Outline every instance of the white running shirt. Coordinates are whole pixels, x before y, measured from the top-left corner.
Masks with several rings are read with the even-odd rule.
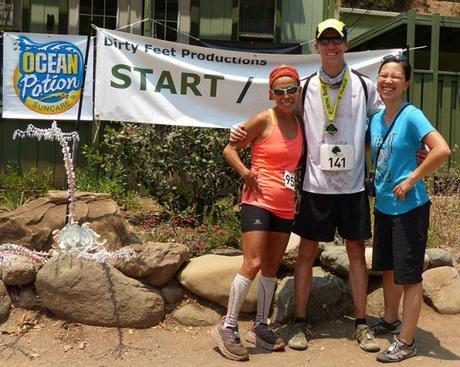
[[[312,77],[307,88],[304,104],[304,113],[303,118],[307,145],[306,168],[303,184],[303,191],[324,194],[343,194],[360,192],[364,190],[365,137],[367,125],[367,118],[383,107],[373,82],[368,77],[362,77],[367,86],[368,95],[367,106],[365,92],[358,76],[350,71],[350,78],[343,98],[338,107],[334,121],[339,131],[332,137],[323,130],[328,122],[326,113],[321,95],[321,89],[318,75]],[[323,171],[320,166],[320,144],[345,144],[354,146],[355,163],[353,169],[349,171]],[[337,99],[339,89],[328,89],[332,107]]]

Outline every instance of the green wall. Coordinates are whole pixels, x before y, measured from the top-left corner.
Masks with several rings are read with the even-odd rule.
[[[199,38],[208,39],[231,40],[232,36],[232,20],[233,0],[222,0],[218,1],[212,0],[201,0],[199,6],[199,15],[200,19],[199,24]]]
[[[326,16],[323,17],[323,2],[315,0],[294,0],[290,1],[282,1],[281,22],[281,42],[292,43],[301,43],[312,40],[315,38],[316,25]],[[313,42],[305,44],[304,50],[307,52],[312,50]]]

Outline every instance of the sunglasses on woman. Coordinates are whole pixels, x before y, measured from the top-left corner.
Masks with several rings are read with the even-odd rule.
[[[343,43],[345,41],[344,38],[338,37],[322,37],[318,39],[317,40],[317,41],[320,45],[325,46],[331,43],[335,45],[339,45]]]
[[[382,58],[382,61],[391,62],[405,62],[408,60],[406,56],[401,54],[394,55],[390,54],[391,55],[387,55]]]
[[[299,86],[290,86],[292,87],[282,88],[276,88],[272,89],[273,94],[276,96],[284,96],[285,94],[289,94],[289,95],[297,93],[299,89]]]

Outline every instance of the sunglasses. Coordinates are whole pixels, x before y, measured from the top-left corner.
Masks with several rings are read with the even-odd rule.
[[[322,37],[316,40],[321,45],[325,46],[329,44],[339,45],[343,43],[345,40],[344,38],[338,37]]]
[[[275,96],[284,96],[285,94],[289,94],[289,95],[297,93],[300,87],[298,86],[290,86],[292,87],[282,88],[275,88],[271,90]]]
[[[394,55],[390,54],[391,55],[387,55],[382,58],[382,62],[405,62],[408,60],[407,57],[401,54]]]

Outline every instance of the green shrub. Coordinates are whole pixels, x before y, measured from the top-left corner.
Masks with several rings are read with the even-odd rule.
[[[128,186],[133,187],[142,186],[157,201],[171,211],[177,213],[188,211],[193,213],[203,220],[203,215],[211,211],[217,200],[230,194],[236,194],[239,190],[241,181],[238,176],[227,164],[223,158],[222,151],[228,140],[228,131],[220,129],[210,129],[143,124],[139,125],[125,123],[106,125],[101,148],[104,165],[108,162],[116,162],[122,166],[126,173]]]
[[[141,227],[143,230],[141,235],[145,241],[170,242],[176,242],[188,246],[193,256],[198,256],[211,252],[211,249],[231,247],[238,248],[240,244],[241,233],[238,215],[233,209],[233,197],[227,197],[217,201],[213,211],[205,217],[204,222],[200,223],[199,219],[192,213],[184,213],[170,217],[163,217],[152,215],[143,218]]]
[[[19,165],[8,164],[3,174],[0,174],[0,187],[2,190],[0,193],[0,207],[1,207],[9,211],[13,210],[36,198],[45,194],[48,190],[52,188],[52,171],[49,169],[39,172],[37,168],[31,168],[29,172],[25,174],[23,174]]]
[[[126,170],[119,161],[107,160],[99,150],[85,145],[83,148],[83,154],[86,158],[87,164],[84,169],[77,169],[76,178],[76,186],[79,191],[97,192],[104,193],[108,193],[117,201],[119,205],[126,209],[131,210],[137,208],[139,194],[133,191],[128,189],[127,182],[127,177]]]

